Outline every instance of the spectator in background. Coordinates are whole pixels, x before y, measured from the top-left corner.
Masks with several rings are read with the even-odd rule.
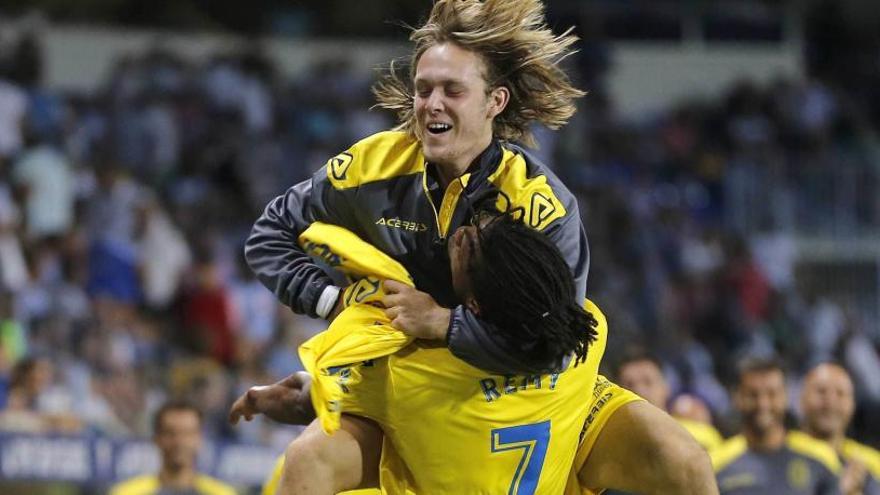
[[[0,157],[0,288],[7,290],[19,290],[27,283],[28,276],[26,264],[19,235],[21,220],[21,212],[14,198],[14,191],[9,185],[8,168]]]
[[[154,442],[159,451],[162,466],[157,474],[139,476],[116,484],[110,489],[110,495],[233,495],[237,492],[229,485],[208,476],[198,473],[196,464],[198,453],[202,445],[202,414],[196,407],[185,402],[170,401],[161,406],[154,416]]]
[[[36,240],[63,236],[71,229],[73,222],[75,191],[74,176],[67,158],[51,141],[50,137],[41,135],[31,125],[27,125],[25,135],[26,148],[16,161],[12,170],[12,180],[19,190],[20,196],[24,198],[24,207],[26,231],[29,238]]]
[[[6,407],[11,379],[12,366],[25,354],[27,347],[26,335],[23,327],[13,314],[13,308],[14,298],[12,293],[0,290],[0,411]]]
[[[125,176],[110,155],[103,155],[96,171],[98,187],[85,205],[85,219],[86,234],[90,241],[88,260],[89,271],[88,292],[94,297],[101,297],[133,306],[141,301],[142,294],[138,272],[138,257],[135,239],[141,220],[144,194],[139,185]]]
[[[183,299],[182,316],[187,333],[185,338],[197,352],[211,357],[217,362],[230,366],[235,360],[237,330],[235,326],[234,305],[230,292],[221,276],[219,267],[209,249],[205,246],[197,256],[194,268],[193,285],[186,292]]]
[[[730,439],[711,452],[721,494],[758,495],[773,493],[797,495],[821,495],[838,493],[838,474],[841,468],[837,455],[830,446],[803,433],[787,431],[784,422],[787,402],[784,371],[775,361],[753,359],[741,362],[739,369],[739,379],[735,392],[735,405],[742,418],[742,433]]]
[[[26,93],[16,82],[12,81],[8,73],[0,73],[0,161],[8,159],[16,154],[22,146],[21,126],[27,111],[28,102]]]
[[[258,355],[266,351],[278,326],[278,305],[272,293],[266,290],[246,264],[244,256],[238,255],[236,276],[233,280],[230,289],[236,320],[235,326],[241,330],[239,346],[245,348],[247,355]]]
[[[79,432],[83,425],[78,418],[69,412],[71,408],[71,398],[64,389],[55,384],[55,367],[48,357],[28,357],[18,361],[12,371],[6,405],[0,415],[0,430],[38,432]]]
[[[855,410],[854,387],[847,371],[839,365],[824,363],[815,367],[806,374],[800,398],[803,430],[813,437],[829,443],[846,462],[846,466],[841,476],[842,480],[854,487],[860,487],[866,495],[880,494],[880,452],[868,446],[846,437],[846,432]]]
[[[174,223],[158,201],[150,200],[145,202],[144,215],[144,227],[138,240],[141,272],[141,283],[146,305],[153,310],[163,310],[168,308],[178,294],[182,280],[191,263],[192,255],[190,247],[187,243],[183,233]]]
[[[649,402],[662,410],[672,413],[671,406],[680,402],[679,398],[670,404],[671,389],[663,373],[662,364],[656,357],[644,352],[635,352],[626,356],[617,366],[615,375],[618,383],[622,386],[636,393]],[[691,417],[675,416],[679,422],[707,451],[721,444],[723,440],[721,436],[711,423],[711,415],[705,405],[697,398],[686,394],[688,400],[702,405],[701,413],[695,413],[700,408],[695,404],[690,404],[688,411]],[[685,412],[683,402],[679,406],[681,412]]]

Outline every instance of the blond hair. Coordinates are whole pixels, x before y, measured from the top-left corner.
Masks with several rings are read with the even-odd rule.
[[[413,101],[412,81],[419,58],[432,46],[449,42],[480,55],[487,65],[486,81],[490,89],[501,86],[508,88],[510,99],[504,111],[494,119],[493,130],[496,137],[505,140],[515,140],[534,147],[535,142],[529,126],[536,121],[554,130],[564,125],[576,110],[573,100],[586,94],[573,87],[567,75],[559,66],[560,61],[574,52],[571,47],[577,40],[571,28],[556,36],[545,22],[543,4],[538,0],[437,0],[426,23],[411,33],[410,40],[416,43],[410,61],[408,80],[403,78],[392,63],[390,69],[373,87],[378,106],[396,112],[399,122],[395,130],[404,130],[416,137],[416,123]]]

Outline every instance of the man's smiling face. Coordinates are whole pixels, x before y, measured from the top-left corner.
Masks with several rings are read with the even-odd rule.
[[[484,75],[486,70],[485,64],[480,56],[453,43],[441,43],[427,49],[418,60],[414,81],[414,107],[417,123],[417,135],[421,141],[424,155],[427,161],[440,166],[449,166],[463,171],[477,155],[487,147],[492,137],[492,121],[506,103],[506,92],[500,103],[487,86]]]

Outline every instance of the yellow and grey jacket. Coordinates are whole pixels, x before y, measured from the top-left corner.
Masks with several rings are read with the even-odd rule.
[[[465,174],[442,190],[433,172],[434,167],[425,161],[419,142],[402,132],[388,131],[369,136],[330,160],[308,180],[294,186],[271,202],[256,222],[246,243],[245,254],[250,266],[262,283],[295,312],[316,316],[317,301],[323,290],[334,281],[297,243],[297,238],[311,224],[318,221],[344,227],[399,262],[411,276],[415,286],[433,296],[440,305],[453,308],[447,343],[453,354],[479,368],[504,373],[543,371],[533,367],[525,367],[499,332],[486,332],[484,323],[460,304],[453,291],[445,239],[458,227],[468,222],[474,209],[490,205],[498,209],[522,208],[526,223],[550,237],[564,255],[575,277],[578,302],[585,298],[589,251],[576,199],[553,173],[516,145],[494,141],[474,162]]]
[[[841,464],[836,454],[829,444],[815,439],[802,432],[792,431],[786,434],[784,446],[776,451],[756,451],[749,448],[745,438],[741,435],[734,436],[712,451],[710,455],[716,474],[721,495],[758,495],[767,494],[792,495],[832,495],[838,493],[838,475],[841,469]]]
[[[869,477],[863,489],[863,495],[880,495],[880,451],[851,439],[847,438],[844,441],[839,452],[845,462],[850,462],[854,461],[864,465],[868,469]]]

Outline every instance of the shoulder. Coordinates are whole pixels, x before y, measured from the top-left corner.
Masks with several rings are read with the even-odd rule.
[[[573,195],[552,171],[524,150],[512,144],[504,143],[502,147],[502,158],[498,167],[487,179],[504,194],[499,196],[499,208],[503,209],[507,205],[501,204],[509,200],[511,208],[524,208],[525,222],[537,230],[543,230],[556,220],[565,216],[569,211],[576,212],[577,204]]]
[[[722,444],[724,440],[718,431],[711,425],[683,418],[675,418],[697,441],[701,445],[708,451]]]
[[[196,487],[198,491],[204,495],[236,495],[236,490],[230,485],[206,475],[199,475],[196,480]]]
[[[737,435],[725,441],[709,452],[713,467],[718,474],[747,452],[747,444],[745,439],[742,435]]]
[[[816,439],[805,433],[798,431],[791,431],[786,436],[786,445],[795,453],[807,458],[809,458],[821,464],[833,473],[839,472],[841,468],[840,461],[834,449],[826,442]]]
[[[330,159],[326,165],[326,176],[336,189],[343,189],[355,187],[368,183],[416,173],[425,170],[419,142],[405,132],[397,131],[386,131],[372,135],[357,142],[346,151]]]
[[[110,488],[109,493],[111,495],[151,495],[158,490],[159,486],[158,478],[154,475],[144,475],[125,480],[114,485]]]
[[[874,478],[880,480],[880,451],[851,439],[846,439],[843,444],[843,456],[847,459],[853,459],[858,461],[865,465],[871,473]]]

